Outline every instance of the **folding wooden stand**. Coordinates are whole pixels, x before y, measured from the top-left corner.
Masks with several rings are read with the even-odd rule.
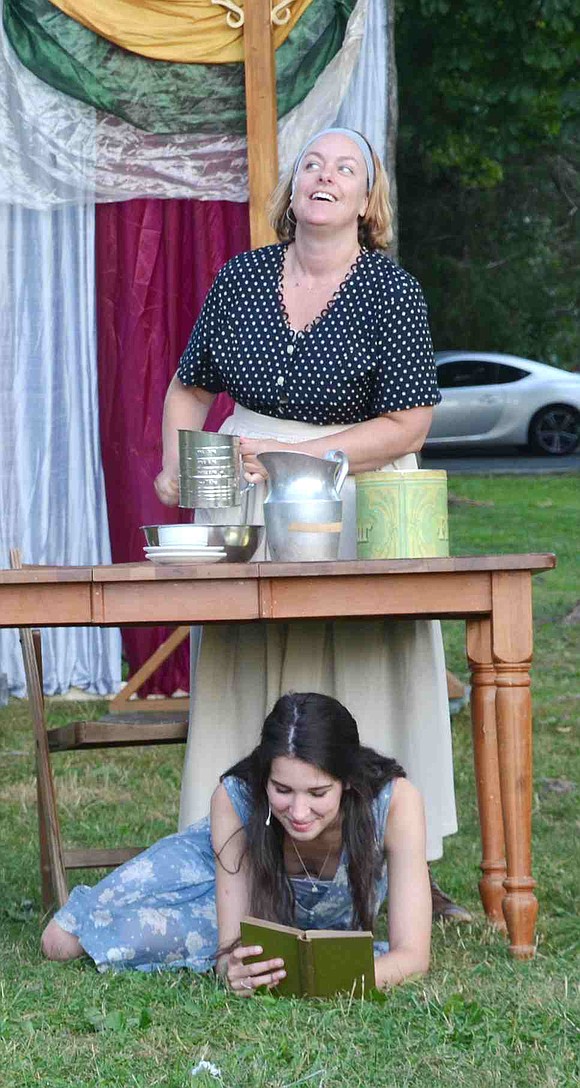
[[[51,729],[47,729],[42,679],[42,656],[40,631],[20,627],[20,634],[29,703],[35,738],[35,756],[37,780],[37,800],[42,898],[44,909],[63,906],[68,897],[67,871],[72,869],[115,867],[139,853],[144,847],[112,848],[83,848],[65,849],[62,842],[55,784],[51,764],[51,753],[55,752],[179,743],[187,739],[188,709],[162,713],[154,711],[119,714],[110,713],[97,720],[79,720]],[[12,570],[22,570],[19,550],[13,548],[10,553]]]

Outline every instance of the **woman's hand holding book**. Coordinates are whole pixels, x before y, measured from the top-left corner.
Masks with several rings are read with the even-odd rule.
[[[245,964],[243,961],[246,957],[259,956],[263,951],[260,946],[251,946],[247,947],[237,947],[225,958],[225,967],[222,971],[230,988],[237,996],[246,997],[251,996],[257,988],[265,986],[269,989],[277,985],[286,975],[283,959],[279,958]]]

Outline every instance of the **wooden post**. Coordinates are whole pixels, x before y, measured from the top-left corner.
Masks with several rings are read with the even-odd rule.
[[[251,246],[255,248],[275,242],[276,237],[269,223],[266,208],[268,200],[278,180],[277,121],[277,109],[274,50],[271,21],[271,0],[246,0],[244,7],[244,37],[249,191]]]

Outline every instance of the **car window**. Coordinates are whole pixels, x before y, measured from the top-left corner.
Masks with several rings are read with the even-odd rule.
[[[499,384],[515,382],[529,375],[529,371],[516,366],[498,363],[496,366],[496,373],[495,382]]]
[[[437,378],[439,387],[443,389],[507,383],[517,381],[526,376],[529,372],[511,365],[474,359],[440,363],[437,368]]]
[[[437,378],[440,388],[451,388],[475,386],[495,383],[495,365],[476,360],[460,360],[440,364],[437,369]]]

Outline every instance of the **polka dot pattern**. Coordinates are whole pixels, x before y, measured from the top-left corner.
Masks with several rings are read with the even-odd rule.
[[[194,385],[215,393],[226,392],[244,408],[269,416],[322,425],[361,422],[381,414],[440,402],[426,307],[419,283],[381,252],[364,250],[325,310],[306,330],[292,330],[281,299],[281,282],[286,244],[268,246],[233,257],[218,273],[179,364],[178,376],[183,385]]]

